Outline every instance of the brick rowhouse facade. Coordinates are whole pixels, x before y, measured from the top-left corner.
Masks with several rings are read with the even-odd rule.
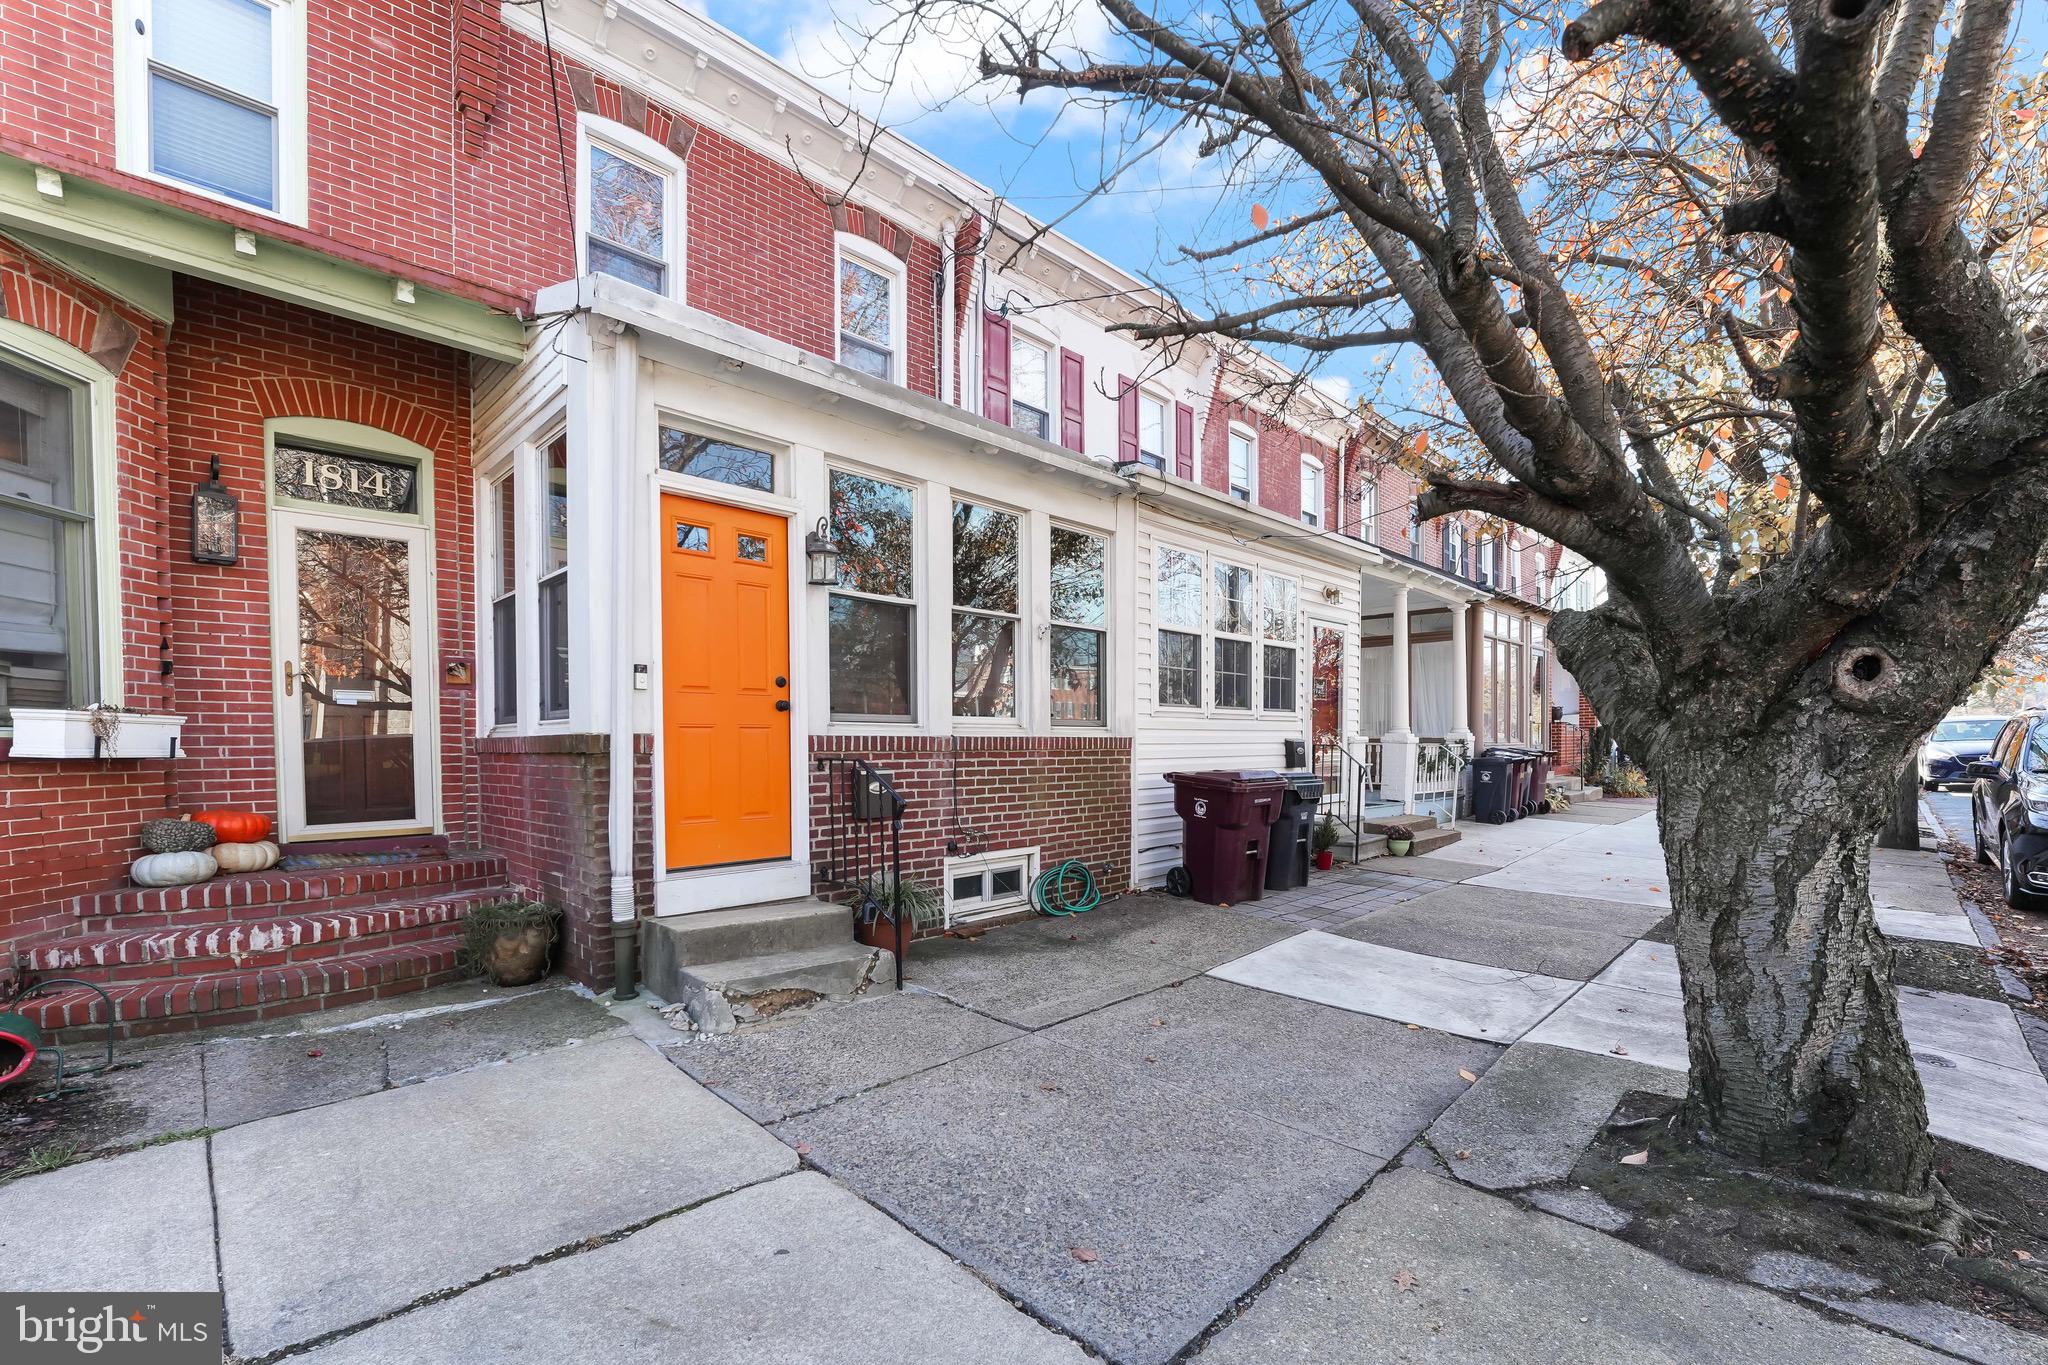
[[[117,139],[117,7],[78,3],[0,9],[0,171],[35,189],[1,201],[0,296],[7,321],[49,334],[112,375],[117,519],[94,533],[118,538],[120,670],[127,710],[185,716],[177,759],[17,759],[0,736],[0,946],[23,955],[63,940],[120,981],[149,979],[143,967],[228,983],[147,1000],[131,1023],[140,1030],[303,1009],[446,979],[461,904],[515,890],[565,908],[563,967],[580,982],[610,984],[610,738],[592,727],[491,730],[475,680],[486,642],[478,550],[482,345],[467,339],[492,320],[535,320],[537,292],[575,276],[582,128],[627,130],[675,157],[686,172],[680,223],[687,263],[679,303],[816,358],[836,359],[840,345],[834,262],[846,238],[861,239],[902,264],[902,388],[963,405],[979,392],[976,303],[965,286],[952,293],[952,354],[943,354],[942,243],[908,201],[834,205],[817,182],[736,129],[727,106],[691,114],[563,46],[553,59],[490,0],[305,6],[303,210],[294,220],[136,171]],[[277,697],[280,684],[266,427],[284,419],[372,429],[425,451],[432,637],[417,642],[413,706],[434,721],[437,835],[469,860],[447,885],[392,877],[366,891],[313,875],[252,880],[252,903],[280,907],[281,957],[194,958],[191,943],[121,937],[225,915],[234,897],[215,889],[166,910],[155,892],[119,900],[143,820],[227,805],[281,818]],[[890,769],[912,806],[905,852],[912,875],[937,880],[950,852],[1037,847],[1043,866],[1078,857],[1111,893],[1131,885],[1132,743],[1126,726],[1076,734],[798,734],[799,753],[858,753]],[[1226,489],[1229,422],[1257,431],[1260,504],[1295,517],[1303,452],[1324,464],[1324,527],[1405,553],[1409,477],[1349,443],[1225,399],[1213,384],[1197,438],[1199,482]],[[54,255],[29,226],[67,191],[100,193],[211,234],[106,247],[161,274],[168,286],[144,307],[119,269],[97,274],[89,232]],[[232,566],[193,562],[188,500],[218,459],[220,483],[240,502],[240,556]],[[635,737],[635,905],[652,911],[657,788],[652,735]],[[953,278],[964,282],[993,255],[987,219],[967,211],[953,240]],[[324,910],[369,893],[407,902],[384,922],[320,920]],[[407,317],[414,287],[464,314],[467,333]],[[1362,529],[1347,514],[1366,478],[1379,482],[1377,525]],[[814,851],[827,820],[821,790],[800,785]],[[528,360],[557,344],[556,317],[529,329]],[[341,963],[323,978],[292,953]],[[1439,563],[1434,524],[1416,556]],[[1091,438],[1090,456],[1107,462],[1114,442]]]

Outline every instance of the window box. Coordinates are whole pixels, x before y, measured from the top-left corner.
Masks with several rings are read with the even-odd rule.
[[[93,728],[95,713],[88,709],[54,709],[15,707],[12,712],[13,737],[8,757],[15,759],[107,759],[136,760],[177,757],[185,716],[120,712],[110,739],[102,747]]]

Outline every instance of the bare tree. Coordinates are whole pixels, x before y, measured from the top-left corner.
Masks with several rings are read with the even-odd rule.
[[[2043,272],[2042,87],[2010,72],[2011,0],[1599,0],[1545,41],[1546,13],[1491,0],[1278,0],[1152,13],[1131,0],[1088,0],[1112,21],[1109,40],[1079,51],[1065,12],[1008,20],[969,0],[900,0],[896,30],[968,11],[984,19],[983,75],[1011,91],[1053,90],[1196,130],[1204,153],[1297,190],[1236,239],[1187,243],[1184,256],[1231,272],[1199,300],[1178,296],[1128,327],[1141,338],[1274,345],[1299,358],[1408,345],[1428,358],[1441,396],[1421,516],[1472,510],[1552,537],[1605,569],[1611,600],[1555,620],[1557,649],[1618,740],[1654,772],[1675,908],[1691,1058],[1690,1127],[1735,1158],[1953,1230],[1868,888],[1869,848],[1911,747],[1959,697],[2048,585],[2048,381],[2032,348]]]

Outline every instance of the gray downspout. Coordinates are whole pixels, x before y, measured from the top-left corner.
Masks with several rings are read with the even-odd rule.
[[[637,757],[635,745],[633,652],[635,595],[628,586],[636,581],[634,557],[641,542],[635,528],[633,490],[637,477],[637,332],[621,325],[613,344],[611,435],[612,547],[612,703],[611,707],[608,828],[611,924],[614,965],[614,1001],[637,999],[637,913],[634,879],[634,798]]]

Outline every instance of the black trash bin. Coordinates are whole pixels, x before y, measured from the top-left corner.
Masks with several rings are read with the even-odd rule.
[[[1506,823],[1511,817],[1513,760],[1506,754],[1490,749],[1480,753],[1471,763],[1472,814],[1474,819],[1499,824]]]
[[[1272,823],[1278,817],[1287,783],[1276,772],[1248,773],[1225,770],[1165,774],[1175,791],[1175,811],[1183,820],[1183,860],[1192,899],[1209,904],[1233,904],[1261,899]]]
[[[1288,785],[1282,796],[1280,813],[1272,828],[1264,884],[1266,891],[1283,891],[1307,885],[1311,863],[1313,831],[1317,819],[1319,802],[1324,792],[1324,781],[1312,771],[1296,770],[1279,773]]]

